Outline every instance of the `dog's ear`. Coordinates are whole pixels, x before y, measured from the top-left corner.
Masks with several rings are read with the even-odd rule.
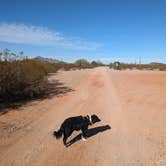
[[[99,117],[96,115],[94,113],[91,117],[94,124],[95,123],[101,121]]]
[[[96,117],[98,116],[94,114],[92,115],[90,116],[92,117]]]

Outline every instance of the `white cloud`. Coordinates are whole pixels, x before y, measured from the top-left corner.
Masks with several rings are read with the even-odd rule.
[[[74,49],[87,50],[95,50],[100,47],[101,47],[101,44],[93,42],[89,42],[81,40],[77,38],[71,38],[67,37],[60,33],[55,31],[52,31],[48,29],[43,27],[26,25],[22,24],[18,24],[12,23],[13,24],[4,23],[0,23],[0,42],[17,43],[23,44],[27,44],[43,46],[47,46],[58,47]]]

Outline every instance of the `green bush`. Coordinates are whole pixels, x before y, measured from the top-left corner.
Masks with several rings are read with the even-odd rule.
[[[47,81],[45,77],[47,74],[47,72],[42,63],[31,60],[23,60],[21,61],[1,61],[0,64],[0,97],[4,100],[14,100],[18,98],[32,97],[41,93],[42,93],[47,84]]]
[[[82,69],[80,68],[86,68],[91,67],[89,62],[85,59],[80,59],[78,60],[74,63],[75,67]]]

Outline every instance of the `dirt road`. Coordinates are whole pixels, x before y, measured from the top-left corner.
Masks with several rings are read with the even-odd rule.
[[[148,71],[113,71],[104,67],[100,68],[76,71],[61,72],[56,75],[51,76],[50,80],[58,79],[73,90],[67,93],[41,100],[37,100],[29,103],[19,108],[11,111],[6,114],[0,116],[0,166],[29,166],[33,165],[44,166],[97,166],[140,166],[144,165],[149,166],[157,165],[162,166],[166,165],[166,77],[166,72]],[[71,116],[92,114],[96,114],[103,120],[92,127],[91,135],[85,143],[77,135],[80,133],[75,131],[69,139],[76,137],[75,142],[68,148],[64,147],[61,140],[57,140],[52,135],[53,131],[58,129],[64,119]],[[111,129],[106,130],[105,125],[110,125]]]

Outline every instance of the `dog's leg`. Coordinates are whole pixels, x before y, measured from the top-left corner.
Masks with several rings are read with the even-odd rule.
[[[82,139],[83,141],[87,141],[87,140],[82,134]]]
[[[82,131],[82,140],[85,141],[86,141],[87,136],[86,133],[87,127],[85,127],[81,129]]]
[[[66,140],[67,142],[67,137],[64,133],[63,142],[66,147],[67,145]]]

